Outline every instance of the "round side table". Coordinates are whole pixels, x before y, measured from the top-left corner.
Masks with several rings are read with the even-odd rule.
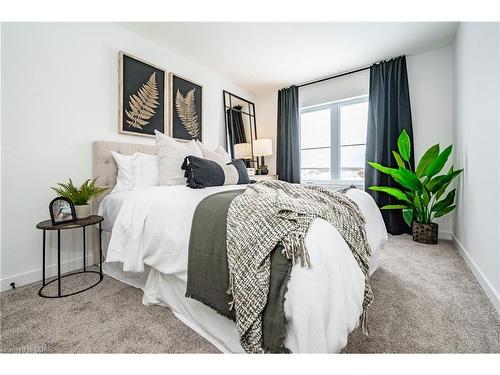
[[[36,225],[36,228],[43,230],[43,283],[38,293],[40,297],[49,298],[61,298],[81,293],[97,285],[103,280],[102,265],[101,222],[104,220],[102,216],[93,215],[83,219],[78,219],[74,222],[63,224],[53,225],[50,219],[41,222]],[[83,271],[72,272],[61,276],[61,245],[60,234],[61,230],[75,229],[78,228],[83,228]],[[86,263],[86,227],[90,226],[99,224],[99,253],[100,257],[99,262],[99,271],[87,270]],[[57,278],[54,279],[46,283],[45,273],[46,231],[57,231]],[[65,294],[61,294],[61,279],[67,277],[83,273],[94,273],[99,274],[99,280],[93,284],[75,292]],[[43,293],[43,289],[47,286],[56,281],[58,285],[57,289],[58,289],[57,295],[47,295]]]

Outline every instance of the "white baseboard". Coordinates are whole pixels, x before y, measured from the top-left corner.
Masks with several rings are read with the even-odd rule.
[[[450,232],[442,231],[438,231],[438,239],[451,240],[453,239],[453,234]]]
[[[9,290],[12,287],[10,285],[13,281],[17,287],[35,282],[42,280],[42,267],[26,272],[11,276],[1,279],[1,291]],[[65,273],[77,270],[83,268],[83,257],[79,257],[71,260],[66,261],[61,263],[61,273]],[[46,266],[46,279],[57,275],[57,264],[55,264]],[[86,265],[93,265],[93,255],[91,254],[87,256]]]
[[[482,272],[472,258],[470,257],[462,243],[458,240],[454,234],[452,234],[453,240],[456,245],[458,250],[460,254],[475,277],[490,300],[492,302],[498,313],[500,316],[500,295],[495,290],[491,284],[486,278]]]

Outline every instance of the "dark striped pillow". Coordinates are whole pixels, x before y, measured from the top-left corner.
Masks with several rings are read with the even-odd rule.
[[[248,184],[250,181],[244,161],[240,159],[234,160],[229,163],[222,165],[214,161],[194,156],[187,156],[184,161],[181,168],[185,171],[185,176],[187,179],[187,186],[191,188],[203,188],[211,186],[216,186],[242,184]]]

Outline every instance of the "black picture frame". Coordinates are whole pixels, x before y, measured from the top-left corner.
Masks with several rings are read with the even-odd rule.
[[[171,72],[169,77],[170,85],[170,135],[174,138],[181,141],[189,141],[193,139],[203,141],[203,86],[200,84],[172,73]],[[189,92],[193,92],[193,98],[190,99]],[[196,121],[191,120],[196,116]]]
[[[168,117],[167,112],[166,98],[167,92],[166,88],[167,78],[167,74],[165,70],[141,59],[121,51],[119,53],[119,124],[118,129],[119,133],[133,135],[149,137],[155,137],[154,131],[157,130],[163,133],[165,132]]]
[[[64,197],[56,197],[50,202],[49,207],[49,211],[52,225],[57,225],[74,222],[77,220],[74,206],[73,202],[69,199]],[[70,214],[67,213],[61,217],[61,220],[58,220],[58,216],[60,216],[60,214],[56,216],[54,211],[57,210],[60,212],[65,208],[70,210]],[[61,208],[61,203],[58,202],[64,202],[65,207]],[[59,207],[55,206],[59,203]]]

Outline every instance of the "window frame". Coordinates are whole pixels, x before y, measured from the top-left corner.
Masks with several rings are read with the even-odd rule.
[[[340,129],[341,125],[340,120],[340,107],[344,105],[349,105],[368,102],[368,94],[359,96],[343,99],[321,104],[304,107],[300,108],[299,113],[300,119],[303,113],[313,112],[326,109],[330,109],[330,150],[330,166],[331,176],[330,180],[305,180],[300,182],[307,184],[326,185],[347,185],[364,186],[364,180],[342,180],[340,177],[341,166],[340,164],[341,160]],[[300,153],[303,150],[301,146]],[[300,169],[302,170],[302,165]]]

